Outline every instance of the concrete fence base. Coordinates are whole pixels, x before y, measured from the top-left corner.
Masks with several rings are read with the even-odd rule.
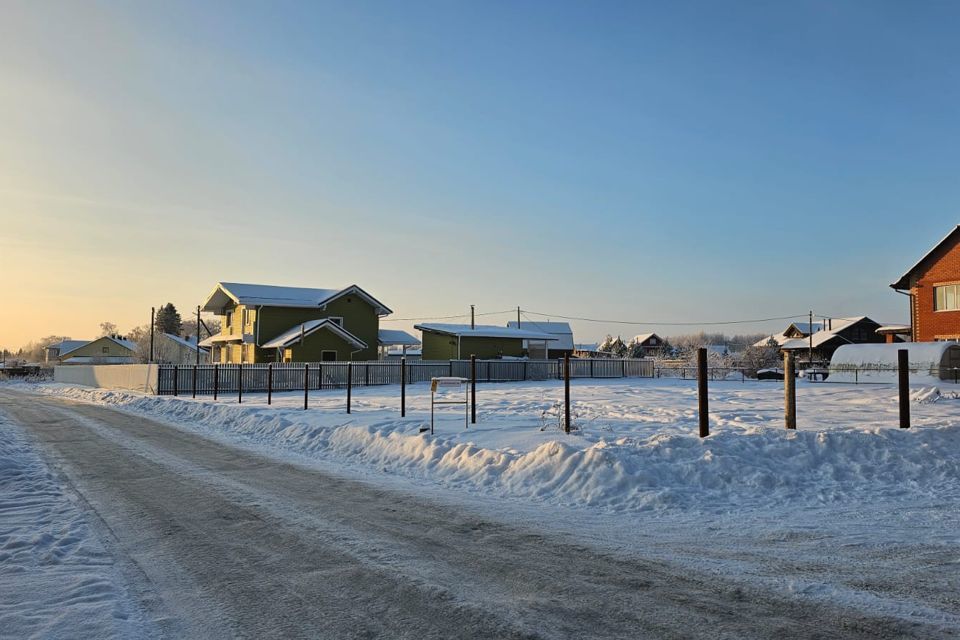
[[[54,371],[54,381],[63,383],[109,389],[129,390],[153,394],[157,393],[158,367],[154,364],[133,364],[129,365],[65,365],[57,366]]]

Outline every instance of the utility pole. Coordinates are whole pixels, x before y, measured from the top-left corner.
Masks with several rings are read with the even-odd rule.
[[[475,329],[475,307],[474,305],[470,305],[471,311],[471,330]]]
[[[154,363],[154,343],[155,321],[155,307],[151,307],[150,337],[150,363]]]
[[[812,368],[813,366],[812,356],[813,348],[812,344],[813,340],[813,329],[812,324],[813,314],[812,309],[809,313],[809,320],[808,327],[809,337],[808,358],[808,369]]]
[[[200,364],[200,336],[201,318],[200,314],[201,312],[201,308],[198,304],[197,309],[196,345],[196,365],[199,366]]]

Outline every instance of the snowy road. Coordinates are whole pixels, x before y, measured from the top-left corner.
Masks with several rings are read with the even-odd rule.
[[[548,533],[495,521],[467,510],[303,468],[217,443],[155,421],[94,406],[0,390],[0,407],[30,431],[95,513],[108,550],[113,553],[139,602],[163,635],[182,637],[508,638],[513,637],[576,638],[779,638],[942,637],[942,630],[795,599],[745,583],[728,582],[659,560],[612,555]]]

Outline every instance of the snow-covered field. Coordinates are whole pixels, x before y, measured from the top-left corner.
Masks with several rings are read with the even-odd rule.
[[[239,406],[234,398],[173,398],[48,384],[37,387],[43,392],[114,406],[124,410],[162,418],[194,430],[271,449],[362,466],[475,493],[527,499],[612,512],[667,511],[727,512],[748,506],[817,505],[843,501],[960,500],[960,404],[952,391],[920,386],[914,390],[913,430],[898,430],[896,388],[885,385],[858,386],[800,383],[798,390],[799,432],[784,431],[781,384],[717,382],[711,385],[711,437],[697,437],[696,391],[691,381],[665,380],[574,381],[572,395],[577,432],[567,435],[559,430],[555,403],[562,398],[562,388],[557,382],[478,385],[478,424],[465,428],[462,407],[439,408],[435,436],[419,432],[429,425],[429,385],[419,384],[408,387],[407,418],[400,418],[398,387],[365,388],[354,391],[352,414],[346,414],[343,390],[311,391],[309,411],[302,410],[303,392],[277,395],[269,408],[264,395],[247,394]]]
[[[0,638],[75,638],[140,637],[145,629],[128,597],[121,578],[110,556],[94,533],[74,495],[67,492],[42,459],[26,435],[0,412],[0,569]]]

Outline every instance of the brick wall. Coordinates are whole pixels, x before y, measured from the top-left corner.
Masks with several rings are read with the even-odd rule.
[[[960,339],[960,311],[934,311],[934,285],[960,283],[960,242],[955,242],[953,246],[946,249],[919,277],[912,288],[914,307],[913,311],[915,338],[917,342],[927,342],[939,339]]]

